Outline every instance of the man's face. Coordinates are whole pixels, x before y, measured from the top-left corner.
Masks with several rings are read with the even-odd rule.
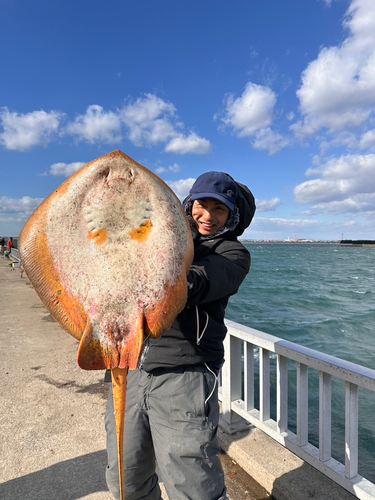
[[[226,225],[230,210],[222,203],[220,201],[213,198],[202,198],[204,199],[195,200],[192,209],[192,216],[198,228],[199,233],[204,236],[212,236],[220,229]]]

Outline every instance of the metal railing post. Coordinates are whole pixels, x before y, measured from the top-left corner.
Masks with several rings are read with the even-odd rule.
[[[277,357],[277,420],[277,426],[278,432],[282,433],[287,430],[288,422],[288,359],[285,357],[278,354]]]
[[[305,446],[308,442],[308,366],[301,363],[297,363],[297,441],[299,446]]]
[[[244,387],[245,409],[248,411],[254,409],[254,347],[252,343],[246,342],[244,344]]]
[[[325,462],[331,458],[331,376],[328,374],[321,371],[319,373],[319,457],[320,461]]]
[[[260,379],[260,420],[263,421],[270,419],[270,354],[268,350],[261,348],[259,350],[259,359],[260,367],[259,371]]]
[[[345,476],[350,479],[354,478],[358,473],[358,386],[352,383],[346,382],[345,385]]]
[[[241,358],[241,340],[228,334],[227,335],[224,342],[225,356],[225,362],[222,369],[222,416],[226,422],[231,423],[232,421],[232,416],[231,405],[232,401],[241,398],[241,364],[239,361]]]

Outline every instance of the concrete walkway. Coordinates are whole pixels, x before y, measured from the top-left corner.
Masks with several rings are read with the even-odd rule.
[[[89,372],[81,370],[76,363],[77,342],[58,326],[44,307],[25,276],[20,278],[20,269],[10,270],[10,260],[0,256],[0,375],[1,379],[0,414],[1,439],[0,444],[0,500],[114,500],[106,488],[104,473],[106,464],[104,418],[107,395],[107,387],[103,380],[103,372]],[[270,497],[230,458],[224,455],[223,460],[230,500],[262,500]]]

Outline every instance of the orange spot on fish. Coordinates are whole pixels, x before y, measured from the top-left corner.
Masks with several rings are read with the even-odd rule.
[[[90,232],[89,231],[88,238],[89,240],[94,242],[97,245],[101,245],[107,241],[108,237],[108,232],[105,228],[96,231]]]
[[[139,227],[132,230],[129,234],[131,238],[136,240],[142,243],[146,241],[152,229],[152,224],[150,220],[145,221],[147,222],[142,223]]]

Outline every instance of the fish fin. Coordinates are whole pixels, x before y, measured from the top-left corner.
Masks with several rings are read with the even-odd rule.
[[[93,328],[89,319],[80,343],[78,351],[77,360],[78,364],[82,369],[89,370],[111,369],[118,366],[119,356],[115,343],[111,344],[108,342],[107,347],[103,346],[101,341],[94,337],[93,332]]]
[[[22,266],[31,283],[45,306],[60,326],[78,340],[80,340],[86,327],[87,317],[83,306],[78,299],[78,298],[69,294],[62,284],[58,271],[56,269],[49,247],[46,231],[48,210],[53,197],[52,196],[41,204],[30,218],[24,227],[20,235],[18,245]]]
[[[153,338],[159,338],[164,332],[170,328],[177,315],[182,311],[185,306],[187,299],[187,279],[184,273],[173,285],[168,282],[164,287],[164,298],[158,302],[152,307],[148,306],[145,316],[145,334]]]
[[[139,315],[135,333],[132,339],[130,340],[127,339],[122,342],[120,348],[120,357],[119,368],[124,368],[128,367],[131,371],[137,368],[138,363],[142,348],[144,336],[144,315],[142,311]]]
[[[124,431],[125,415],[126,399],[127,377],[128,369],[115,368],[111,370],[113,391],[114,409],[116,425],[118,456],[119,471],[120,493],[120,499],[125,500],[124,485]]]

